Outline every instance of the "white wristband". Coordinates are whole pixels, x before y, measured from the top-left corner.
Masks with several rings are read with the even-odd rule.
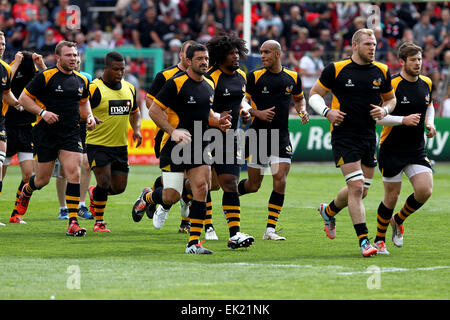
[[[325,117],[330,109],[327,107],[323,98],[323,97],[318,94],[313,94],[309,99],[309,104],[314,111],[319,114]]]
[[[43,109],[42,109],[39,114],[39,116],[43,118],[47,111]]]
[[[383,108],[385,112],[385,118],[388,114],[389,116],[389,107],[386,106],[384,107]]]

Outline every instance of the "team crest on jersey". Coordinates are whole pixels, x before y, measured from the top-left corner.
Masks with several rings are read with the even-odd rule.
[[[288,87],[286,87],[286,91],[285,94],[291,94],[291,93],[293,89],[293,85],[292,85]]]
[[[262,93],[267,94],[265,93],[269,93],[269,91],[268,91],[266,86],[264,86]]]
[[[109,115],[127,115],[130,113],[131,109],[131,101],[129,100],[110,100],[109,103]]]
[[[55,90],[55,92],[64,92],[64,91],[61,86],[62,85],[58,85],[58,86]]]
[[[379,89],[382,82],[382,79],[380,78],[373,80],[373,89]]]
[[[223,94],[223,96],[230,96],[230,92],[229,91],[226,87],[225,90]]]
[[[351,79],[348,79],[347,83],[344,85],[347,87],[353,87],[356,85],[353,84]]]
[[[402,104],[409,104],[410,102],[406,96],[403,96],[403,99],[399,102]]]

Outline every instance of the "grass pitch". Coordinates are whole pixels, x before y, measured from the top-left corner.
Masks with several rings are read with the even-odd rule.
[[[157,166],[131,166],[127,190],[122,195],[110,196],[104,216],[111,234],[96,234],[92,232],[93,220],[81,220],[80,224],[89,230],[84,238],[66,237],[67,221],[58,220],[58,205],[54,178],[48,186],[34,194],[25,218],[26,226],[7,223],[20,177],[19,167],[10,167],[3,183],[3,191],[0,201],[0,221],[7,225],[0,228],[0,299],[66,300],[81,299],[245,300],[362,299],[449,299],[450,275],[450,250],[447,245],[449,225],[448,209],[450,205],[450,164],[436,164],[433,195],[426,205],[405,222],[404,248],[395,248],[390,240],[391,228],[387,234],[387,246],[392,255],[363,258],[360,253],[355,233],[346,208],[337,217],[337,238],[330,241],[323,231],[323,223],[315,208],[322,202],[329,202],[345,183],[340,171],[330,164],[294,164],[289,175],[285,203],[278,224],[288,241],[277,242],[261,240],[267,220],[267,203],[272,187],[272,176],[266,176],[259,192],[241,197],[241,231],[255,236],[255,244],[247,249],[229,250],[226,245],[229,235],[225,219],[221,211],[221,191],[213,192],[213,221],[220,241],[207,241],[202,245],[214,251],[214,255],[202,256],[184,254],[188,235],[177,233],[180,217],[178,204],[174,205],[163,229],[156,231],[147,216],[138,224],[131,220],[131,207],[144,186],[151,185],[160,172]],[[365,202],[369,235],[373,241],[376,231],[376,210],[384,193],[381,178],[378,171]],[[403,189],[396,209],[400,208],[413,189],[404,177]],[[246,177],[246,172],[242,172],[241,178]]]

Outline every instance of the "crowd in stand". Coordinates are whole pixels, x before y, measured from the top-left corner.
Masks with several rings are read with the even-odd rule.
[[[205,42],[222,31],[233,31],[243,36],[243,0],[95,0],[85,1],[63,0],[0,0],[0,28],[6,35],[7,46],[3,59],[9,63],[19,49],[27,49],[42,53],[48,66],[55,60],[53,53],[57,42],[64,39],[77,42],[81,55],[88,48],[117,48],[127,46],[138,48],[162,48],[166,50],[164,65],[173,65],[177,60],[177,54],[182,42],[189,39]],[[319,3],[290,2],[282,3],[254,3],[251,10],[252,30],[251,52],[257,54],[260,44],[267,39],[274,39],[280,42],[284,51],[283,64],[300,72],[307,92],[309,83],[313,83],[326,63],[348,57],[351,50],[351,36],[357,29],[365,27],[372,23],[374,12],[370,3],[339,2]],[[387,64],[393,74],[399,72],[400,66],[395,50],[402,41],[413,40],[424,49],[423,74],[432,78],[434,85],[434,101],[439,115],[443,114],[445,101],[448,97],[450,54],[450,5],[444,2],[396,3],[383,2],[377,4],[380,9],[379,27],[375,29],[378,45],[376,59]],[[73,4],[81,9],[80,27],[73,28]],[[93,7],[114,7],[112,11],[88,10]],[[135,71],[142,66],[135,65]]]

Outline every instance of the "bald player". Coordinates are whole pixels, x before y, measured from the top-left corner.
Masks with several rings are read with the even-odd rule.
[[[287,176],[289,172],[292,156],[292,147],[289,136],[288,123],[290,106],[292,101],[300,117],[302,124],[306,124],[310,118],[306,110],[306,102],[303,95],[302,84],[299,74],[282,66],[281,61],[281,46],[277,41],[269,40],[262,44],[260,50],[263,67],[249,73],[247,77],[246,96],[252,107],[248,110],[254,119],[247,133],[246,150],[246,157],[248,161],[248,179],[241,180],[238,185],[238,191],[240,195],[257,192],[261,186],[264,176],[265,168],[270,167],[273,180],[273,188],[268,203],[268,217],[263,240],[287,240],[275,231],[284,201]],[[256,136],[257,141],[253,141]]]

